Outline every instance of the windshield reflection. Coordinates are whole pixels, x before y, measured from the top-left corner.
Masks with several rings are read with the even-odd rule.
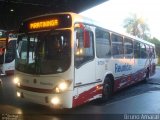
[[[33,74],[50,74],[63,72],[67,70],[69,68],[71,60],[71,54],[70,35],[70,31],[66,30],[68,31],[57,31],[45,32],[30,34],[27,35],[27,34],[20,35],[18,38],[19,43],[18,44],[18,53],[16,61],[16,69],[23,72]]]

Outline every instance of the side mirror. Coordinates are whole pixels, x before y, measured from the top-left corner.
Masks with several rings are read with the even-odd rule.
[[[90,35],[89,31],[88,31],[84,29],[84,39],[83,44],[84,48],[89,48],[90,46]]]

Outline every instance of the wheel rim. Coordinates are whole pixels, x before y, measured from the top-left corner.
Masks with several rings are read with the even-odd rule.
[[[107,81],[106,82],[105,84],[104,82],[103,95],[103,99],[104,101],[108,100],[111,94],[111,87],[109,83],[111,82]]]
[[[103,93],[105,97],[108,97],[109,93],[108,95],[109,91],[109,87],[108,83],[105,83],[104,85],[104,89]]]

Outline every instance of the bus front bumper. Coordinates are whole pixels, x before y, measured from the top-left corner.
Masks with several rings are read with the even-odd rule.
[[[16,94],[18,98],[21,98],[27,101],[34,102],[32,103],[40,104],[44,105],[49,106],[52,108],[57,108],[55,109],[64,108],[72,108],[72,102],[73,98],[72,95],[72,91],[67,91],[63,93],[58,94],[54,94],[38,93],[24,90],[20,89],[17,89],[17,90]]]

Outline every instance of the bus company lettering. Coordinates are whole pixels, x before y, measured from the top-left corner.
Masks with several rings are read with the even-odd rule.
[[[131,65],[124,63],[126,64],[122,65],[115,64],[115,73],[127,71],[132,69],[132,66]]]

